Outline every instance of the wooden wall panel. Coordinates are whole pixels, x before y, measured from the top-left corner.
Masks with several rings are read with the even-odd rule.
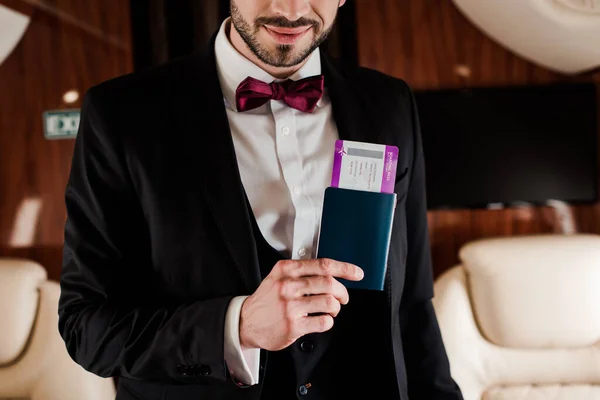
[[[560,81],[600,81],[600,72],[585,74],[573,77],[561,75],[535,65],[510,52],[485,35],[469,22],[449,0],[356,0],[358,59],[360,64],[406,80],[415,90],[477,86],[495,86],[550,83]],[[547,207],[523,208],[522,209],[429,211],[429,219],[435,275],[458,263],[458,249],[468,241],[486,237],[555,232],[558,225],[555,211]],[[571,208],[579,231],[600,233],[600,205],[590,206],[576,206]],[[459,74],[461,67],[468,67],[471,75]]]
[[[58,279],[61,267],[64,222],[66,217],[64,205],[64,190],[67,182],[73,149],[73,140],[46,140],[43,136],[42,114],[45,110],[80,108],[81,97],[87,88],[97,83],[132,71],[132,57],[128,1],[118,0],[0,0],[0,4],[31,15],[31,23],[22,40],[10,56],[0,67],[0,163],[0,256],[28,257],[41,263],[47,268],[50,279]],[[82,95],[73,105],[64,103],[63,94],[74,89]],[[30,241],[25,233],[24,240],[14,243],[15,233],[20,228],[34,232]],[[39,204],[39,214],[34,211]]]

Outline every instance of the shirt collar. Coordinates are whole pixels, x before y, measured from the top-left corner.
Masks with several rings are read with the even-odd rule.
[[[227,31],[230,23],[230,16],[221,25],[215,41],[215,54],[219,79],[224,98],[228,107],[237,112],[235,93],[238,86],[247,76],[269,83],[275,81],[280,81],[285,80],[275,78],[245,57],[234,48],[227,35]],[[320,51],[317,49],[311,53],[304,65],[287,79],[299,80],[307,77],[321,74],[321,68]],[[322,99],[318,102],[317,107],[321,107]]]

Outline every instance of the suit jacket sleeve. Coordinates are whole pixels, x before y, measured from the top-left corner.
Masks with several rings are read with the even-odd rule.
[[[67,222],[65,228],[63,267],[60,281],[61,293],[59,304],[59,331],[73,360],[89,371],[103,377],[120,376],[134,379],[172,383],[219,384],[227,379],[223,350],[225,316],[230,299],[226,297],[167,304],[152,300],[153,275],[142,208],[128,172],[124,147],[117,131],[118,121],[110,120],[110,96],[96,97],[92,88],[84,98],[80,128],[76,141],[70,176],[66,191]]]
[[[428,228],[425,181],[425,170],[423,149],[417,109],[412,91],[406,86],[405,90],[410,101],[414,151],[412,171],[406,201],[407,236],[408,252],[406,266],[405,286],[400,309],[400,321],[408,380],[409,399],[429,400],[462,399],[461,392],[450,375],[449,363],[431,300],[433,296],[433,279]]]

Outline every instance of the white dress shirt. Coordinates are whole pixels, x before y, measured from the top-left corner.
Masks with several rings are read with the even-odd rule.
[[[228,39],[229,18],[223,22],[216,38],[215,48],[218,73],[242,181],[259,228],[266,241],[274,248],[292,259],[315,258],[324,191],[330,185],[335,142],[339,137],[333,117],[331,104],[326,92],[312,113],[305,113],[292,108],[283,102],[273,100],[258,108],[243,112],[237,112],[235,97],[237,87],[248,76],[268,83],[281,80],[275,78],[239,53]],[[241,306],[246,297],[241,295],[232,300],[227,311],[225,330],[225,360],[232,376],[243,383],[257,385],[260,359],[260,349],[241,348],[239,337],[239,321]],[[321,74],[320,54],[317,48],[309,57],[306,63],[288,79],[296,80]]]

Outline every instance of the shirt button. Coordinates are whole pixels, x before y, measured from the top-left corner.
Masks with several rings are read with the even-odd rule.
[[[296,186],[296,187],[293,188],[293,190],[294,194],[299,195],[301,192],[301,188]]]
[[[290,134],[290,128],[288,126],[284,125],[281,130],[284,135],[287,136]]]
[[[301,257],[304,257],[305,256],[307,252],[305,248],[300,248],[298,251],[298,255]]]

